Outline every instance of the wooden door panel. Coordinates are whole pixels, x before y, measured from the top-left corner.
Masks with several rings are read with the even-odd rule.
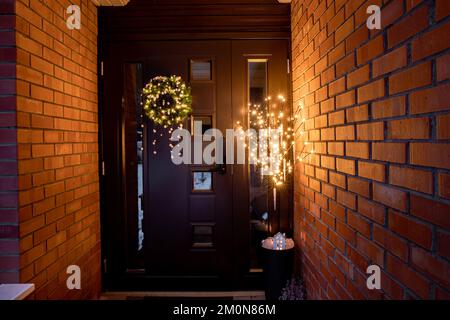
[[[231,176],[212,173],[214,186],[212,192],[192,192],[192,171],[204,171],[206,166],[176,165],[171,162],[167,136],[159,137],[163,130],[157,129],[155,134],[152,123],[148,122],[147,133],[150,142],[154,137],[159,141],[156,156],[151,147],[147,148],[146,184],[147,188],[145,228],[145,256],[147,273],[159,276],[197,276],[210,275],[220,277],[231,277],[232,255],[227,245],[231,240],[232,235],[231,184]],[[180,76],[191,85],[193,100],[193,116],[208,115],[214,118],[213,122],[217,127],[228,128],[231,123],[230,113],[231,109],[230,99],[231,93],[229,85],[231,76],[230,61],[230,41],[209,42],[185,42],[181,47],[179,43],[167,42],[157,46],[160,51],[164,51],[164,56],[155,52],[147,56],[145,78],[147,80],[154,76],[175,74]],[[212,68],[213,76],[211,81],[190,81],[190,61],[200,56],[205,57],[214,62]],[[203,246],[197,241],[208,236],[209,231],[212,246]],[[184,127],[189,127],[187,120]]]

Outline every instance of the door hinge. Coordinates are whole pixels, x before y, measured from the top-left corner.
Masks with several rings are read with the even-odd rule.
[[[290,74],[290,60],[288,57],[287,62],[287,73]]]
[[[103,76],[104,74],[104,64],[102,60],[100,63],[100,75]]]
[[[105,176],[105,163],[103,160],[101,163],[101,168],[102,176]]]
[[[103,269],[104,273],[107,273],[107,260],[105,257],[103,260],[103,265],[104,271]]]

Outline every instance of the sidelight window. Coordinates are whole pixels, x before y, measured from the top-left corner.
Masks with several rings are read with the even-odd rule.
[[[268,206],[268,175],[262,175],[261,168],[255,165],[249,165],[248,170],[249,192],[250,200],[249,202],[251,238],[250,259],[250,271],[261,271],[261,241],[268,236],[269,207]],[[264,101],[267,95],[268,87],[268,59],[249,59],[247,68],[248,78],[248,90],[247,94],[249,107],[257,105],[264,109]],[[258,129],[250,124],[250,117],[248,123],[250,128]]]

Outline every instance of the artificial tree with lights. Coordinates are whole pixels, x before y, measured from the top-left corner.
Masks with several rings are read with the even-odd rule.
[[[292,172],[293,167],[292,163],[296,161],[304,161],[310,154],[314,153],[314,149],[308,150],[309,143],[306,138],[304,141],[301,150],[295,150],[295,137],[298,135],[305,137],[305,128],[306,118],[303,116],[304,108],[301,103],[293,116],[287,115],[286,99],[280,94],[275,101],[270,97],[266,97],[264,105],[249,105],[249,127],[255,129],[259,132],[257,137],[253,136],[256,132],[248,131],[248,136],[249,140],[258,141],[258,145],[249,143],[249,152],[250,158],[256,165],[260,167],[263,174],[271,177],[272,186],[276,187],[284,184],[288,182],[288,177]],[[279,142],[270,140],[271,134],[280,139]],[[272,142],[264,145],[263,140]],[[237,126],[241,128],[239,121]],[[276,159],[271,158],[274,155]]]
[[[256,129],[247,131],[248,144],[247,144],[250,162],[260,168],[262,175],[268,178],[263,180],[267,188],[273,192],[273,209],[277,212],[277,196],[279,189],[285,186],[291,186],[293,180],[291,176],[293,169],[293,163],[305,161],[310,154],[314,153],[313,149],[309,147],[309,143],[306,138],[305,129],[306,119],[304,116],[304,106],[300,104],[294,114],[290,115],[290,110],[284,97],[280,95],[276,98],[268,97],[264,99],[264,104],[249,104],[248,108],[249,120],[248,124],[250,129]],[[295,139],[300,135],[303,141],[300,150],[296,150]],[[242,129],[241,123],[237,121],[237,128]]]

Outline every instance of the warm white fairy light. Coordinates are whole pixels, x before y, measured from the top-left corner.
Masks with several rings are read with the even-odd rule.
[[[295,144],[295,138],[297,133],[304,137],[304,126],[307,119],[301,116],[301,121],[298,129],[293,129],[299,118],[298,113],[291,117],[286,116],[285,109],[286,100],[281,94],[277,98],[277,103],[273,103],[270,96],[264,99],[265,107],[258,104],[249,104],[250,127],[259,131],[259,135],[257,144],[252,146],[249,151],[249,155],[253,162],[261,168],[261,174],[270,175],[272,182],[275,187],[280,186],[287,182],[287,176],[293,172],[293,165],[291,161],[291,151]],[[280,142],[274,143],[270,146],[267,142],[271,135],[278,133]],[[254,132],[249,129],[247,137],[250,139],[255,139]],[[269,156],[269,150],[279,155],[275,160]],[[301,155],[295,158],[301,162],[305,157],[302,149]],[[241,128],[241,123],[237,120],[237,125]],[[259,154],[256,153],[259,149]]]
[[[143,102],[141,103],[144,112],[147,116],[153,122],[156,127],[159,127],[171,135],[175,127],[182,128],[182,122],[191,114],[192,110],[191,106],[192,102],[191,90],[179,76],[172,75],[168,77],[163,76],[159,76],[152,78],[142,91]],[[153,139],[152,144],[155,147],[157,143],[157,139]],[[157,131],[155,127],[153,130],[153,135],[157,135]],[[158,135],[163,138],[163,132]],[[158,154],[155,149],[152,154]]]

